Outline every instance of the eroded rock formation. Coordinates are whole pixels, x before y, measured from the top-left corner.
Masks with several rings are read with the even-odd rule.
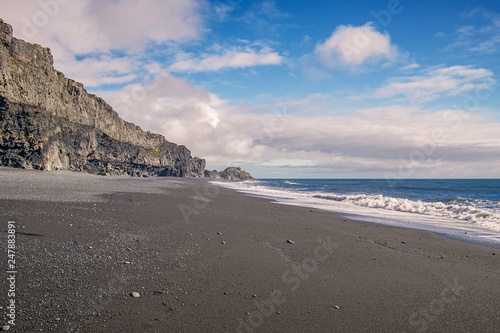
[[[252,180],[254,179],[249,173],[242,170],[238,167],[229,167],[224,170],[225,171],[209,170],[205,170],[205,177],[207,177],[215,179],[238,180]]]

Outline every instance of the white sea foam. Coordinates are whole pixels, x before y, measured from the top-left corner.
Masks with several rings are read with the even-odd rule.
[[[500,233],[500,203],[487,204],[492,208],[484,208],[484,203],[472,200],[454,201],[448,203],[438,202],[427,202],[377,195],[360,194],[350,195],[341,195],[318,192],[304,192],[268,187],[258,182],[237,182],[233,183],[223,182],[214,183],[254,195],[273,198],[280,203],[310,207],[331,211],[343,214],[354,215],[368,221],[391,221],[396,223],[387,223],[385,224],[398,225],[397,221],[405,222],[405,226],[420,228],[424,226],[460,228],[467,230],[471,228],[479,228],[485,231],[491,231],[495,233]]]
[[[462,220],[480,225],[491,224],[498,227],[496,231],[500,231],[500,213],[490,209],[480,208],[467,202],[462,203],[456,202],[451,203],[414,201],[407,199],[388,197],[381,195],[367,195],[363,194],[355,195],[318,195],[313,196],[317,198],[351,203],[358,206],[419,214]]]

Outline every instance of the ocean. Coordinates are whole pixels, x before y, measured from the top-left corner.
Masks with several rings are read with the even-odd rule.
[[[500,247],[500,179],[420,179],[396,180],[374,179],[263,179],[257,181],[235,182],[213,182],[219,185],[232,188],[253,195],[273,199],[282,204],[296,205],[326,210],[348,218],[364,221],[437,232],[456,239]]]

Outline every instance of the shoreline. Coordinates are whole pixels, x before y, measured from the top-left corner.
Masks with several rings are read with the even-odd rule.
[[[229,185],[214,179],[214,184],[232,189],[243,194],[269,200],[278,204],[317,209],[351,220],[400,228],[405,228],[417,230],[433,232],[443,237],[469,243],[496,249],[500,249],[500,233],[490,229],[478,227],[464,221],[455,221],[447,220],[444,223],[444,218],[413,213],[403,212],[404,215],[398,216],[401,212],[390,210],[381,210],[359,206],[354,206],[348,211],[342,211],[340,207],[336,207],[329,202],[322,202],[314,198],[294,197],[293,192],[285,194],[270,194],[246,187],[239,187],[237,183],[233,183]],[[352,213],[352,209],[357,209],[362,212]],[[410,219],[411,221],[404,222],[406,219]]]
[[[16,221],[18,309],[15,328],[26,331],[115,332],[137,330],[148,332],[178,331],[183,332],[217,331],[222,332],[353,332],[420,331],[493,332],[500,330],[498,283],[500,253],[494,249],[444,238],[434,233],[349,220],[320,210],[301,207],[278,205],[268,200],[244,195],[233,190],[211,185],[207,179],[106,177],[64,172],[42,172],[0,168],[3,190],[0,196],[2,248],[5,257],[8,220]],[[0,284],[2,314],[5,319],[7,281],[2,277]],[[131,292],[139,292],[140,298],[130,297]]]

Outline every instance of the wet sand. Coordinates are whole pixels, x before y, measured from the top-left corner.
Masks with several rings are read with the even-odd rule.
[[[212,185],[205,179],[104,177],[66,172],[43,172],[0,168],[1,191],[0,196],[0,228],[3,277],[0,281],[2,325],[7,323],[8,298],[7,251],[8,221],[15,221],[16,239],[16,319],[11,331],[27,332],[398,332],[500,332],[500,250],[447,239],[433,233],[348,220],[329,213],[307,208],[279,205],[268,200],[243,195],[232,190]],[[131,297],[132,292],[140,293],[140,298]]]

